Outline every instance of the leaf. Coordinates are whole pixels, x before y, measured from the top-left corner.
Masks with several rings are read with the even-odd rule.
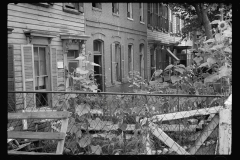
[[[193,59],[199,66],[200,62],[204,59],[201,57],[196,57]]]
[[[90,134],[88,134],[84,136],[78,141],[79,146],[82,148],[84,148],[90,144],[91,144],[91,140],[92,138]]]
[[[95,66],[100,66],[100,65],[93,62],[91,62],[88,64]]]
[[[218,44],[220,45],[215,45],[211,48],[209,49],[213,50],[217,50],[222,48],[223,46],[223,44]]]
[[[208,66],[210,67],[211,65],[216,63],[216,60],[213,58],[211,57],[207,59]]]
[[[230,76],[231,74],[231,68],[228,68],[227,66],[223,66],[219,68],[219,78],[225,77],[226,76]]]
[[[216,73],[211,75],[210,75],[204,79],[204,83],[213,82],[217,81],[219,78],[219,77]]]
[[[70,141],[67,145],[66,147],[70,149],[72,149],[70,150],[74,153],[77,149],[77,143],[74,139],[73,141]]]
[[[209,39],[206,41],[202,43],[207,43],[211,42],[211,43],[216,41],[214,40],[216,39]]]
[[[203,67],[208,65],[208,62],[204,62],[206,63],[202,63],[199,67]]]
[[[215,20],[210,23],[212,24],[217,24],[221,21],[219,20]]]
[[[182,74],[183,74],[184,71],[185,73],[185,69],[181,68],[177,68],[174,70]]]
[[[161,70],[156,70],[155,73],[156,78],[158,76],[164,71],[160,69]]]
[[[84,70],[79,67],[77,68],[76,69],[76,73],[83,74],[83,75],[88,73],[89,71],[88,70]]]
[[[87,57],[84,56],[81,56],[81,55],[74,60],[83,60]]]
[[[173,84],[174,83],[181,80],[181,78],[177,76],[171,76],[171,80]]]
[[[123,130],[121,131],[126,131],[127,125],[126,123],[121,123],[123,124],[119,124],[119,129]]]
[[[76,113],[80,116],[81,116],[90,112],[90,110],[91,110],[89,105],[87,104],[81,104],[77,106],[76,105],[75,112]]]
[[[93,91],[94,91],[98,89],[99,88],[95,85],[92,85],[88,88]]]
[[[224,50],[225,52],[232,53],[232,50],[228,47],[227,46]]]
[[[171,64],[169,65],[165,68],[165,70],[170,69],[174,66]]]
[[[232,31],[230,30],[226,30],[224,31],[223,32],[223,36],[228,37],[232,37]]]
[[[186,67],[182,64],[180,64],[176,66],[186,69],[184,68]]]
[[[218,34],[215,34],[215,40],[218,42],[222,42],[223,40],[223,38],[221,34],[220,33],[216,33]]]
[[[92,153],[99,155],[102,153],[102,148],[98,145],[96,146],[92,145],[90,146],[91,148]]]

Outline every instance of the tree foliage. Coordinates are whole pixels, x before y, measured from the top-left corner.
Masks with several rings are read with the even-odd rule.
[[[185,34],[186,34],[193,31],[199,31],[205,33],[207,37],[207,39],[212,38],[212,27],[210,23],[212,21],[216,19],[220,19],[221,16],[226,16],[227,14],[231,9],[231,4],[210,3],[169,3],[169,5],[175,15],[179,16],[180,18],[184,20],[184,27],[182,31],[184,35]]]

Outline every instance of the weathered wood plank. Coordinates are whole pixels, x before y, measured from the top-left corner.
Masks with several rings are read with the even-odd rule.
[[[232,115],[231,109],[226,109],[224,108],[220,110],[219,115],[220,116],[219,123],[219,154],[227,154],[227,155],[231,154],[232,141],[232,137],[231,118],[231,113]]]
[[[26,132],[12,131],[8,131],[8,139],[37,139],[54,140],[60,140],[65,139],[66,134],[65,133],[49,132]]]
[[[17,113],[8,113],[8,119],[60,119],[67,118],[69,116],[69,112],[65,111],[55,111],[51,112],[33,112]]]
[[[29,24],[33,24],[38,25],[45,26],[49,27],[50,26],[58,28],[68,29],[70,30],[83,31],[84,24],[82,23],[70,22],[66,20],[64,21],[58,21],[57,19],[45,17],[39,16],[35,17],[35,19],[31,19],[24,17],[20,17],[17,15],[12,16],[8,15],[8,21],[11,22],[16,22]],[[20,13],[19,15],[21,15]]]
[[[183,148],[172,139],[165,133],[164,132],[163,130],[156,126],[158,125],[151,123],[149,125],[150,129],[153,134],[154,135],[161,141],[171,148],[176,152],[179,154],[181,154],[188,155],[189,153]]]
[[[190,148],[189,153],[191,154],[195,154],[204,142],[211,134],[217,126],[219,123],[219,115],[216,114],[213,118],[212,121],[207,125],[209,126],[206,126],[200,135],[195,142],[195,144]]]
[[[65,137],[64,139],[58,142],[58,144],[57,148],[56,153],[61,154],[63,151],[65,141]],[[62,122],[61,131],[62,133],[66,133],[67,132],[68,122],[68,117],[67,119],[63,119]]]
[[[60,155],[62,154],[53,153],[49,153],[35,152],[31,152],[17,151],[8,151],[8,154],[21,155]]]
[[[214,107],[202,109],[187,111],[172,113],[165,114],[153,116],[153,117],[149,119],[153,121],[151,122],[164,121],[173,120],[177,119],[186,118],[193,116],[206,115],[211,114],[218,113],[221,107],[219,105],[218,107]]]

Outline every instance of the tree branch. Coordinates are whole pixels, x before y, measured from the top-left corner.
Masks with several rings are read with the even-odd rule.
[[[207,8],[203,10],[205,11],[203,12],[206,12],[207,13],[210,8],[212,5],[213,4],[209,4]]]

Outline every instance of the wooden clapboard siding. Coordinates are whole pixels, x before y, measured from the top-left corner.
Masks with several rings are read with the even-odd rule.
[[[32,75],[31,71],[27,70],[33,65],[29,62],[24,62],[24,67],[27,71],[25,73],[25,77],[23,77],[22,72],[23,68],[22,63],[21,49],[21,45],[27,44],[27,40],[23,30],[27,30],[31,29],[39,31],[45,31],[55,33],[57,36],[53,38],[52,37],[51,46],[52,47],[56,48],[57,53],[56,57],[56,63],[53,64],[56,66],[58,61],[64,61],[62,42],[60,38],[60,34],[72,33],[73,34],[84,34],[84,15],[82,14],[77,15],[69,13],[63,11],[63,3],[55,3],[48,8],[43,7],[26,3],[19,3],[15,4],[11,3],[12,4],[8,4],[8,27],[13,28],[13,33],[8,35],[8,43],[14,45],[13,56],[14,65],[15,85],[15,90],[23,90],[23,80],[28,77]],[[56,70],[56,75],[54,80],[55,84],[56,91],[63,91],[66,89],[63,87],[58,87],[59,84],[65,84],[64,73],[64,69],[55,68]],[[32,87],[34,87],[32,82],[26,85],[26,89],[31,90]],[[17,103],[19,104],[24,101],[18,100]],[[29,57],[25,57],[26,61],[30,60]]]

